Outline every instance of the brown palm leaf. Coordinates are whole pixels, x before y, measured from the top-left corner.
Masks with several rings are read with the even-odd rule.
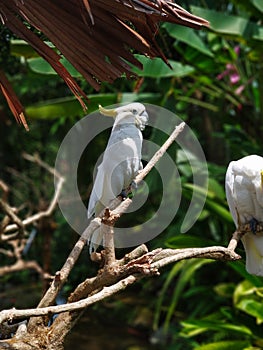
[[[19,124],[20,123],[24,126],[26,130],[29,130],[28,127],[23,111],[23,107],[17,97],[11,85],[2,70],[0,70],[0,88],[3,94],[6,99],[10,109],[15,117],[15,118]]]
[[[142,69],[141,63],[134,56],[131,49],[141,53],[151,58],[160,57],[168,64],[167,60],[155,40],[160,22],[170,22],[198,29],[208,25],[207,21],[191,14],[171,1],[161,0],[19,0],[0,0],[0,17],[5,25],[18,36],[28,42],[54,69],[64,80],[85,109],[83,99],[88,98],[65,68],[60,62],[60,52],[72,64],[95,89],[99,90],[101,81],[112,82],[124,73],[129,77],[133,74],[128,62]],[[55,46],[59,53],[56,52],[26,27],[24,20],[46,35]],[[11,101],[14,95],[8,96]]]

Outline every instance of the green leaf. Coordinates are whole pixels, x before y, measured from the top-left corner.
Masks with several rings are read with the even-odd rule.
[[[33,119],[51,119],[72,117],[76,116],[80,116],[84,114],[83,110],[81,106],[75,97],[66,97],[57,99],[49,100],[27,107],[25,111],[28,116]],[[99,104],[105,105],[109,105],[113,104],[117,102],[117,94],[98,94],[94,95],[89,96],[88,110],[88,114],[98,109]]]
[[[231,298],[232,300],[233,293],[235,288],[235,284],[233,283],[219,283],[214,287],[214,291],[219,295],[225,298]]]
[[[57,75],[56,71],[55,71],[47,61],[40,57],[36,58],[31,58],[27,60],[30,69],[36,73],[48,75]],[[81,77],[81,75],[72,65],[69,61],[64,58],[61,58],[60,61],[63,65],[73,77]]]
[[[166,293],[167,290],[173,280],[179,273],[182,268],[186,262],[183,260],[173,266],[165,280],[165,281],[159,294],[156,306],[156,309],[154,317],[153,328],[155,330],[157,330],[161,314],[162,308],[162,307]]]
[[[195,191],[196,195],[201,199],[206,195],[206,199],[205,206],[211,213],[211,211],[215,213],[228,222],[233,223],[233,220],[231,215],[228,209],[226,209],[225,205],[221,203],[218,203],[217,200],[216,194],[211,191],[211,190],[207,191],[201,187],[199,186],[194,185],[190,183],[185,183],[187,184],[183,184],[183,189],[187,189],[187,190],[191,189],[191,193],[193,191]],[[183,192],[185,196],[191,198],[191,196],[188,196],[187,192],[183,191],[185,192]]]
[[[124,103],[140,102],[153,103],[159,103],[157,102],[161,97],[162,95],[159,93],[153,93],[149,92],[143,93],[136,93],[130,92],[132,93],[125,92],[123,93],[119,93],[118,95],[119,101],[117,102]]]
[[[136,67],[132,68],[133,72],[143,77],[157,78],[178,77],[182,77],[190,74],[194,72],[194,68],[188,65],[184,65],[179,62],[173,61],[168,61],[172,67],[172,69],[168,67],[166,63],[162,59],[158,58],[150,59],[142,55],[134,55],[143,65],[143,70],[141,70]]]
[[[253,35],[253,39],[258,40],[259,40],[263,41],[263,29],[262,27],[260,28],[259,29],[257,33]],[[257,54],[261,54],[262,52],[262,51],[261,49],[258,53],[257,51]]]
[[[261,12],[263,12],[263,4],[262,0],[250,0],[253,5]]]
[[[214,241],[199,237],[187,234],[183,234],[183,235],[174,236],[168,239],[165,243],[167,247],[180,249],[183,248],[208,247],[206,246],[214,245]]]
[[[218,215],[224,220],[229,221],[227,222],[233,223],[233,221],[232,217],[230,213],[224,206],[220,204],[215,202],[215,201],[209,199],[209,197],[206,201],[206,207],[210,209],[212,211]]]
[[[244,38],[249,39],[258,32],[259,25],[250,21],[246,18],[242,17],[219,12],[217,11],[200,8],[201,7],[191,6],[191,12],[196,15],[200,16],[206,19],[210,22],[210,29],[218,33],[238,36]]]
[[[191,321],[186,321],[182,322],[182,326],[184,327],[183,331],[183,335],[184,334],[191,337],[208,331],[228,331],[240,333],[244,335],[252,335],[252,334],[251,330],[247,327],[243,325],[239,325],[235,324],[227,323],[223,320],[195,320]]]
[[[263,288],[258,288],[253,285],[249,281],[245,280],[240,283],[235,290],[233,300],[236,307],[246,313],[256,318],[258,324],[263,323]]]
[[[11,40],[10,45],[10,54],[16,56],[20,57],[24,57],[28,59],[34,57],[39,57],[39,55],[37,53],[26,41],[22,40]]]
[[[169,324],[175,310],[177,306],[182,293],[186,286],[190,281],[195,272],[199,269],[205,265],[212,263],[214,261],[207,259],[195,259],[191,260],[186,260],[184,265],[183,266],[177,279],[176,285],[174,289],[173,294],[171,298],[169,308],[165,318],[164,327],[167,331],[168,330]]]
[[[228,262],[227,264],[243,278],[248,281],[254,286],[258,287],[262,287],[263,285],[263,281],[261,277],[249,274],[246,270],[245,267],[244,262],[240,261],[237,261],[233,262]]]
[[[235,340],[237,341],[228,340],[227,341],[223,341],[215,342],[199,346],[198,347],[199,350],[241,350],[251,345],[250,342],[246,341],[241,341]]]
[[[180,26],[175,25],[170,23],[166,23],[162,26],[166,29],[170,36],[189,45],[190,46],[204,54],[210,57],[214,56],[212,52],[209,50],[201,39],[199,35],[191,28]]]
[[[209,180],[208,184],[209,192],[214,194],[214,197],[218,198],[223,201],[225,201],[225,191],[223,186],[215,179],[210,177]]]
[[[260,302],[255,301],[251,299],[244,299],[236,305],[238,309],[239,309],[256,318],[257,322],[257,324],[262,324],[263,322],[263,306],[262,301]]]

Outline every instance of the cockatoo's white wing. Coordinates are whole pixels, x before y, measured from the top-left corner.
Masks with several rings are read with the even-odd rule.
[[[255,155],[251,155],[230,163],[226,175],[226,195],[229,207],[234,221],[238,228],[240,224],[251,223],[251,220],[263,221],[263,194],[262,181],[263,159],[262,157]],[[242,241],[246,254],[246,268],[249,273],[263,276],[263,234],[261,233],[248,232],[243,236]]]
[[[108,202],[120,194],[123,189],[127,188],[141,167],[141,148],[142,140],[141,133],[132,125],[128,125],[117,131],[113,131],[110,138],[104,154],[102,162],[98,167],[92,192],[90,198],[88,208],[88,217],[91,217],[94,213],[98,215],[100,211],[110,203]],[[96,210],[96,205],[99,201],[101,205]]]
[[[95,179],[92,191],[90,197],[88,207],[88,218],[90,218],[96,212],[95,208],[97,203],[102,196],[103,192],[103,187],[104,189],[106,182],[107,184],[107,179],[105,178],[107,174],[104,170],[103,164],[100,164],[98,167],[97,173]]]
[[[226,196],[229,208],[236,227],[238,226],[238,217],[237,212],[236,203],[234,199],[234,178],[235,178],[232,170],[233,164],[235,162],[231,162],[228,167],[226,174],[225,184]]]

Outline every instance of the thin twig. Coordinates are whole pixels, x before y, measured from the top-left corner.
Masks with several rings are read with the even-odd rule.
[[[2,199],[6,202],[7,202],[8,198],[9,188],[7,184],[2,180],[0,180],[0,188],[2,189],[3,193]]]
[[[14,226],[16,230],[18,230],[19,235],[22,235],[24,231],[24,225],[22,220],[16,215],[15,210],[16,209],[11,208],[8,204],[1,199],[0,200],[0,209],[7,214],[10,219],[14,222],[13,226]],[[4,227],[4,232],[5,232],[8,226],[5,229]],[[2,239],[3,240],[4,240],[3,236]]]
[[[236,230],[233,234],[231,239],[228,245],[227,249],[232,250],[230,251],[234,251],[236,248],[238,243],[244,234],[245,233],[238,230]]]
[[[65,180],[64,177],[60,176],[58,180],[56,190],[52,199],[47,209],[43,211],[37,213],[21,221],[22,225],[25,227],[37,221],[38,221],[44,217],[50,216],[54,210],[56,206],[58,199],[59,196],[62,189],[63,184]],[[5,233],[11,232],[17,229],[17,225],[15,224],[9,224],[4,230]],[[3,235],[2,238],[3,241],[9,239],[9,235]]]
[[[167,150],[172,144],[179,135],[180,134],[181,134],[184,129],[185,125],[186,125],[185,122],[181,122],[178,126],[176,126],[174,130],[167,140],[166,141],[161,147],[154,155],[148,163],[143,169],[136,177],[133,181],[138,184],[138,183],[142,181],[146,175],[150,172],[155,165],[164,154]]]
[[[56,171],[57,170],[46,163],[47,162],[42,161],[38,154],[36,152],[34,155],[30,155],[30,154],[23,152],[25,153],[22,153],[23,158],[29,161],[37,164],[41,167],[46,170],[51,174],[55,176],[55,177],[59,179],[63,176]]]

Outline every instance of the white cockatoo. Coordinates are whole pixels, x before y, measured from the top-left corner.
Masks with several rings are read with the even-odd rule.
[[[145,106],[140,103],[133,103],[119,107],[115,109],[107,109],[99,107],[101,114],[108,116],[113,117],[115,120],[107,146],[105,150],[101,164],[98,167],[96,176],[90,197],[88,207],[88,217],[89,219],[94,213],[96,217],[103,209],[109,205],[109,202],[122,193],[131,183],[141,169],[142,169],[141,156],[142,143],[143,139],[142,133],[148,121],[148,115]],[[103,238],[102,230],[98,228],[89,239],[90,247],[90,252],[95,251],[102,242]]]
[[[256,155],[249,155],[237,161],[232,161],[229,165],[226,174],[226,180],[225,184],[227,201],[234,221],[237,228],[243,224],[249,223],[250,228],[250,232],[245,233],[242,239],[246,254],[246,268],[249,273],[256,275],[263,276],[263,233],[259,232],[256,232],[256,224],[263,221],[263,157]]]

